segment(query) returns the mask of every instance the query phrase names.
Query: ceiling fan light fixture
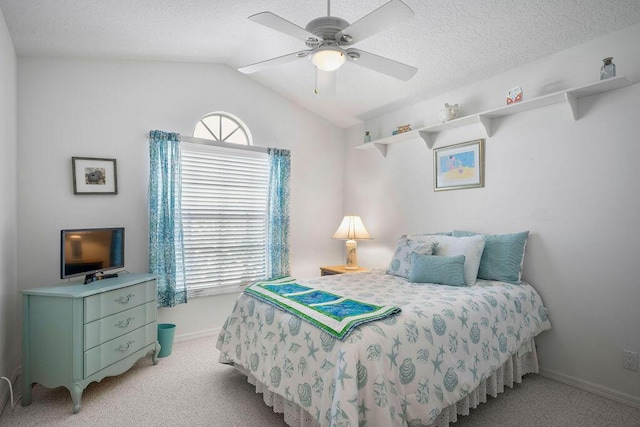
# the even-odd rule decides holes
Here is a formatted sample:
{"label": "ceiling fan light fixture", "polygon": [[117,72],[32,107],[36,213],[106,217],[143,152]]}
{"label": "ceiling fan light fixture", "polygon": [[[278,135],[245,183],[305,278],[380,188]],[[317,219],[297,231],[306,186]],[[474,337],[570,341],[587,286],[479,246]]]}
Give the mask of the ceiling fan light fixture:
{"label": "ceiling fan light fixture", "polygon": [[333,71],[341,67],[346,61],[346,56],[345,51],[337,47],[329,46],[321,46],[312,55],[312,61],[315,66],[321,70],[326,71]]}

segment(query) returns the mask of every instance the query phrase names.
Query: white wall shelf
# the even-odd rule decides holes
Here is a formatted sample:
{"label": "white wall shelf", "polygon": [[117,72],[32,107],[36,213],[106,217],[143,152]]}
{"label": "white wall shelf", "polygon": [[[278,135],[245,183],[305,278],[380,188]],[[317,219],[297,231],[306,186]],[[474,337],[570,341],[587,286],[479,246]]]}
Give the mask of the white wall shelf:
{"label": "white wall shelf", "polygon": [[413,139],[422,138],[429,149],[433,148],[436,134],[446,130],[477,124],[481,125],[487,137],[492,137],[492,119],[560,103],[567,103],[572,114],[573,120],[578,120],[577,100],[582,97],[588,96],[613,90],[628,86],[632,84],[626,77],[621,76],[601,81],[569,90],[565,90],[490,110],[480,113],[451,120],[446,122],[425,127],[400,134],[379,139],[355,146],[356,149],[366,149],[377,148],[386,158],[386,146]]}

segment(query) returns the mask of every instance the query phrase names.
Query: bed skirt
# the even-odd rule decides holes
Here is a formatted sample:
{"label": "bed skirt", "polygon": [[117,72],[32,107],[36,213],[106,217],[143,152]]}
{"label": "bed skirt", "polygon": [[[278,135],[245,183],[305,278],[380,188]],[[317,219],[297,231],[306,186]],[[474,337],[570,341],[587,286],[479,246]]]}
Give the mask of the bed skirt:
{"label": "bed skirt", "polygon": [[[517,352],[513,355],[491,375],[487,379],[482,381],[477,388],[464,398],[456,403],[444,408],[431,427],[442,427],[456,422],[459,415],[469,415],[470,410],[487,401],[487,396],[497,397],[498,393],[504,392],[505,385],[512,389],[514,383],[521,383],[523,376],[529,373],[538,373],[539,369],[534,339],[532,338],[520,347]],[[283,397],[272,392],[253,376],[249,371],[239,364],[234,364],[235,368],[247,376],[249,383],[255,386],[257,393],[262,393],[264,402],[277,413],[283,413],[285,422],[292,427],[319,427],[316,419],[300,406]]]}

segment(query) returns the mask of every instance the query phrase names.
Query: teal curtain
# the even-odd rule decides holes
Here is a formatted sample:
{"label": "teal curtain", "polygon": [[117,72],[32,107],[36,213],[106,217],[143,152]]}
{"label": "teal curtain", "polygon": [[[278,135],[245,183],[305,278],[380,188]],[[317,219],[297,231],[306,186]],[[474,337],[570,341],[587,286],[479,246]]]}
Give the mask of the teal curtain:
{"label": "teal curtain", "polygon": [[154,130],[149,133],[150,167],[149,192],[149,258],[150,272],[156,274],[158,278],[158,307],[172,307],[178,304],[187,302],[187,296],[185,278],[183,234],[181,216],[181,167],[179,134]]}
{"label": "teal curtain", "polygon": [[289,214],[290,192],[289,186],[291,170],[289,150],[269,148],[268,153],[270,170],[268,200],[268,228],[267,251],[267,277],[276,278],[290,275],[289,252]]}

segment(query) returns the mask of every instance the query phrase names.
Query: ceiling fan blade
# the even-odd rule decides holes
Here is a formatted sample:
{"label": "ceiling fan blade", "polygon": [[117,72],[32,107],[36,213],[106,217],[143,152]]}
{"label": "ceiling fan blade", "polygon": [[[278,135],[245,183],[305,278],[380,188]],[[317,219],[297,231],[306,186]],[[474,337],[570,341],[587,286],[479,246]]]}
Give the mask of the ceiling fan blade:
{"label": "ceiling fan blade", "polygon": [[346,50],[349,63],[350,62],[362,66],[387,75],[404,81],[411,79],[416,73],[418,69],[414,67],[386,58],[364,51],[357,49],[351,48]]}
{"label": "ceiling fan blade", "polygon": [[315,67],[315,86],[314,91],[317,96],[323,98],[328,98],[335,97],[337,90],[337,71],[324,71],[318,68],[319,67]]}
{"label": "ceiling fan blade", "polygon": [[287,34],[303,41],[310,39],[321,41],[323,39],[289,21],[270,12],[261,12],[248,17],[248,19],[280,32]]}
{"label": "ceiling fan blade", "polygon": [[360,19],[336,34],[335,38],[340,41],[342,45],[350,45],[360,41],[383,30],[392,25],[414,16],[413,10],[400,0],[392,0]]}
{"label": "ceiling fan blade", "polygon": [[245,66],[237,70],[245,74],[249,74],[264,70],[275,66],[280,65],[294,61],[298,59],[304,58],[308,56],[311,52],[311,50],[305,50],[296,52],[285,55]]}

